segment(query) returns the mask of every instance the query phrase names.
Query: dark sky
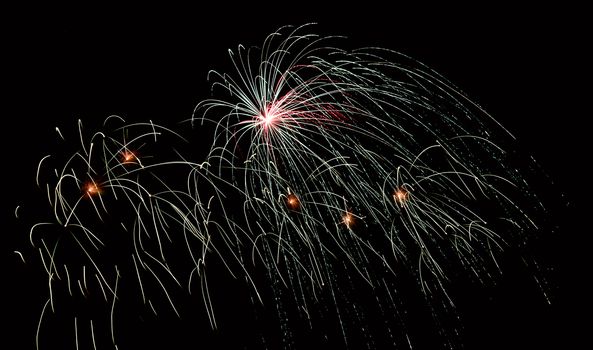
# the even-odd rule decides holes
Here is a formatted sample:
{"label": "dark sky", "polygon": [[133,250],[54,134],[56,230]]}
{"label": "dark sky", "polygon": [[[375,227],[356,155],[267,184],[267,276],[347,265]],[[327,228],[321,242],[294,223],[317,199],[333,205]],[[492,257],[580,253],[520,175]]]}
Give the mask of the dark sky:
{"label": "dark sky", "polygon": [[575,8],[450,8],[364,7],[364,3],[329,8],[309,7],[296,3],[236,9],[230,2],[216,9],[166,10],[158,8],[124,11],[120,8],[9,10],[3,15],[11,20],[4,33],[5,80],[2,146],[8,158],[3,173],[7,193],[3,202],[3,220],[7,225],[3,255],[8,258],[4,280],[7,334],[3,339],[21,344],[13,348],[32,349],[37,318],[45,297],[45,281],[33,281],[39,276],[33,266],[22,266],[13,251],[28,243],[26,224],[15,222],[11,211],[33,193],[35,165],[55,140],[54,126],[69,127],[78,119],[101,120],[109,114],[120,114],[135,120],[148,119],[172,123],[190,116],[195,105],[208,92],[207,71],[212,68],[227,67],[227,50],[241,44],[260,44],[266,35],[284,24],[319,23],[313,30],[320,34],[346,35],[350,46],[379,46],[402,52],[423,62],[441,73],[459,87],[518,137],[526,152],[532,153],[556,185],[549,190],[565,193],[559,232],[543,244],[544,253],[557,271],[552,282],[557,288],[553,306],[546,306],[531,283],[523,280],[524,275],[510,273],[499,286],[475,301],[462,302],[468,313],[467,348],[556,348],[563,343],[576,341],[581,323],[576,318],[584,294],[578,284],[584,268],[578,244],[585,241],[578,211],[587,172],[582,167],[587,149],[583,120],[591,115],[580,110],[583,93],[579,84],[584,79],[584,26]]}

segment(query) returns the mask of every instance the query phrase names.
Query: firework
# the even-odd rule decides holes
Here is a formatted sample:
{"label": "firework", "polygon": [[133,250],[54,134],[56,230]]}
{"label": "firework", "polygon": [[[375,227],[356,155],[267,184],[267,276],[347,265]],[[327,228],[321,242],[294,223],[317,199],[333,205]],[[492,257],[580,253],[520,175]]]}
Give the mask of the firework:
{"label": "firework", "polygon": [[[482,282],[497,268],[496,255],[508,244],[517,244],[537,228],[528,212],[517,205],[518,197],[539,204],[522,179],[518,168],[507,166],[507,152],[497,144],[509,143],[513,137],[478,106],[470,101],[444,78],[414,60],[389,50],[364,49],[347,52],[325,46],[327,39],[308,34],[300,35],[298,29],[285,36],[278,33],[269,36],[259,51],[241,50],[231,56],[236,71],[228,74],[215,73],[214,92],[225,91],[227,97],[203,101],[197,106],[195,122],[213,122],[217,127],[210,157],[217,160],[220,173],[227,169],[236,180],[233,184],[245,194],[244,209],[260,260],[291,290],[292,301],[306,309],[303,318],[310,318],[309,306],[329,289],[327,302],[339,309],[349,302],[334,299],[344,277],[338,271],[356,274],[372,290],[397,286],[401,267],[412,275],[418,289],[434,309],[453,309],[453,304],[446,291],[450,271],[465,270]],[[292,198],[298,193],[298,215],[287,214],[282,198]],[[385,292],[397,295],[397,289]],[[536,207],[531,214],[538,216]]]}
{"label": "firework", "polygon": [[[217,329],[216,304],[212,299],[212,269],[244,282],[255,305],[273,305],[279,314],[282,347],[298,347],[299,329],[315,330],[323,321],[337,321],[341,343],[354,347],[376,347],[382,340],[391,344],[410,343],[405,324],[407,298],[423,297],[449,344],[457,327],[438,324],[439,316],[456,312],[447,288],[453,275],[464,272],[482,284],[498,272],[497,257],[506,245],[519,245],[538,230],[536,220],[544,208],[523,179],[526,167],[513,166],[504,145],[512,144],[513,136],[441,75],[409,57],[384,49],[341,50],[328,45],[337,39],[301,33],[306,29],[286,27],[267,37],[262,47],[231,52],[232,72],[211,72],[213,97],[198,103],[191,120],[176,131],[150,123],[126,124],[120,117],[109,117],[101,131],[87,136],[79,123],[79,150],[48,173],[43,173],[52,157],[41,160],[37,182],[45,188],[54,219],[32,226],[30,243],[38,249],[48,276],[50,295],[44,311],[55,308],[55,290],[87,298],[99,291],[109,315],[111,342],[117,346],[114,313],[119,300],[133,300],[158,316],[163,303],[179,317],[187,294],[202,300],[210,328]],[[211,140],[206,157],[198,160],[191,143],[179,135],[195,132]],[[362,299],[371,299],[372,307],[362,307]],[[373,316],[385,320],[379,326],[372,323]],[[95,346],[93,322],[89,324]],[[78,337],[78,318],[73,319]]]}

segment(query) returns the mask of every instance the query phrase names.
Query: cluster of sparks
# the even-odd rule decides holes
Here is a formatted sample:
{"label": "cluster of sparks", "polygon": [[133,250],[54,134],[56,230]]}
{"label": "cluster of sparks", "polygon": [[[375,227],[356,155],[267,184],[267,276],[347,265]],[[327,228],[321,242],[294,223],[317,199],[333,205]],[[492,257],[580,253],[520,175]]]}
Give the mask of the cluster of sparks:
{"label": "cluster of sparks", "polygon": [[[339,289],[361,283],[378,295],[378,307],[386,318],[402,301],[397,289],[400,266],[416,281],[417,289],[436,313],[454,308],[446,289],[451,269],[466,271],[480,281],[490,278],[498,251],[536,229],[531,208],[521,208],[514,196],[537,201],[526,186],[518,169],[505,166],[506,153],[494,140],[513,138],[503,128],[438,74],[408,57],[387,50],[363,49],[350,52],[325,47],[326,38],[285,29],[269,36],[259,52],[240,49],[231,56],[235,72],[228,74],[212,72],[214,93],[222,90],[222,97],[202,100],[180,133],[151,123],[126,124],[121,117],[108,117],[102,130],[88,136],[79,123],[80,149],[61,166],[44,173],[50,158],[44,158],[39,166],[38,183],[45,179],[45,191],[55,218],[34,225],[30,234],[31,244],[38,249],[49,279],[50,295],[42,319],[59,285],[72,297],[76,271],[84,272],[77,280],[82,294],[89,288],[89,276],[101,293],[111,315],[111,342],[117,346],[113,318],[121,278],[135,279],[141,304],[158,315],[160,304],[154,301],[165,298],[167,307],[180,314],[174,295],[180,290],[201,297],[212,329],[218,326],[207,275],[209,262],[217,258],[232,277],[246,281],[257,303],[283,303],[262,298],[264,287],[283,292],[299,308],[302,320],[314,327],[316,306],[331,304],[342,329],[344,343],[349,344],[344,317],[351,307]],[[162,152],[165,136],[186,144],[181,133],[200,129],[214,130],[206,159],[192,159],[191,153]],[[117,258],[102,253],[111,242],[123,239],[131,249]],[[262,285],[254,275],[263,270],[269,282]],[[365,326],[364,315],[359,312],[353,322]],[[474,203],[485,201],[489,203],[487,212]],[[46,233],[57,227],[61,238]],[[96,347],[91,319],[92,345]]]}

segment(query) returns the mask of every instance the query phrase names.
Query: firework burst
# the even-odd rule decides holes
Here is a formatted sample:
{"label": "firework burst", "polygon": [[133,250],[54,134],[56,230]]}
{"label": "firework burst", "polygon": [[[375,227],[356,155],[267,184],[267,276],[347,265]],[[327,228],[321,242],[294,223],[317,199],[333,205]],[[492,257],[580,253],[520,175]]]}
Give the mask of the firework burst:
{"label": "firework burst", "polygon": [[[134,294],[139,305],[159,315],[159,298],[179,316],[184,294],[200,296],[211,328],[218,324],[207,271],[218,264],[229,277],[244,281],[255,304],[274,305],[281,320],[282,347],[298,347],[296,323],[311,331],[325,320],[337,321],[341,343],[354,347],[377,347],[379,337],[391,344],[410,343],[405,324],[407,299],[411,294],[424,298],[448,344],[454,347],[456,326],[443,327],[437,322],[441,314],[456,312],[448,290],[452,277],[463,272],[483,284],[499,271],[496,258],[506,245],[520,245],[538,229],[535,221],[544,209],[523,178],[525,168],[510,165],[507,150],[500,145],[512,144],[513,137],[484,111],[439,74],[407,56],[385,49],[342,50],[328,46],[335,39],[306,34],[302,28],[283,28],[265,39],[263,47],[231,51],[232,72],[210,72],[214,97],[199,102],[190,123],[199,133],[212,129],[212,141],[205,159],[195,159],[191,146],[180,134],[191,133],[186,123],[178,132],[150,123],[126,124],[120,117],[108,117],[103,130],[87,136],[79,123],[80,148],[60,166],[44,173],[51,158],[41,160],[37,181],[45,188],[54,219],[33,226],[30,236],[32,245],[38,249],[49,279],[50,295],[47,306],[55,309],[54,295],[58,284],[68,295],[101,296],[109,314],[112,343],[116,345],[114,318],[115,302]],[[375,299],[371,308],[362,307],[361,297]],[[372,316],[385,320],[377,327],[371,320]],[[120,292],[123,286],[136,292]]]}

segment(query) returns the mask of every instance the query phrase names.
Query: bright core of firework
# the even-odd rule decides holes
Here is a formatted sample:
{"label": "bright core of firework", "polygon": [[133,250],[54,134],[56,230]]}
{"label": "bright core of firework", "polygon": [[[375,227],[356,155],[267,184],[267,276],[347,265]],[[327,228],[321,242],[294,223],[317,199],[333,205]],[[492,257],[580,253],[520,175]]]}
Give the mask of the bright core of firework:
{"label": "bright core of firework", "polygon": [[264,130],[268,130],[273,127],[276,126],[286,112],[280,105],[282,101],[272,103],[265,107],[265,108],[256,118],[256,124],[262,126]]}
{"label": "bright core of firework", "polygon": [[260,116],[261,119],[264,126],[265,127],[267,128],[271,126],[278,118],[278,117],[276,114],[268,112],[265,112],[263,116]]}
{"label": "bright core of firework", "polygon": [[257,118],[258,120],[258,124],[263,126],[264,130],[268,130],[268,129],[276,124],[279,118],[279,116],[274,113],[270,113],[270,111],[264,111],[264,112],[260,114]]}

